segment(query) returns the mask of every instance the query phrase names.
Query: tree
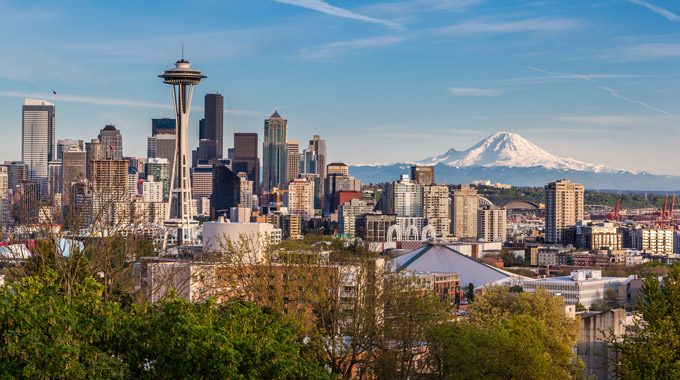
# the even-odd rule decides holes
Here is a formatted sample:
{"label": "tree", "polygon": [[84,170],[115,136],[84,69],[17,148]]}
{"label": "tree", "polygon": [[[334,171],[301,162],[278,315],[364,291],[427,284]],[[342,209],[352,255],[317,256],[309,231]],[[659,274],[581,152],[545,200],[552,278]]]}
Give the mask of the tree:
{"label": "tree", "polygon": [[464,287],[464,296],[468,301],[469,302],[473,302],[475,299],[475,288],[473,283],[469,283],[468,285]]}
{"label": "tree", "polygon": [[511,267],[509,266],[514,266],[516,263],[515,257],[514,253],[509,250],[508,248],[504,247],[500,250],[499,256],[500,260],[502,260],[504,264],[504,266]]}
{"label": "tree", "polygon": [[105,288],[90,277],[73,286],[71,294],[67,294],[53,271],[49,271],[43,278],[27,277],[18,282],[10,282],[0,289],[0,340],[3,344],[0,354],[0,378],[73,379],[113,378],[156,379],[175,378],[238,379],[257,378],[280,379],[329,379],[328,372],[310,352],[310,348],[302,342],[299,325],[282,320],[278,314],[251,304],[239,303],[223,307],[210,302],[191,304],[175,297],[146,307],[132,306],[130,311],[121,310],[119,303],[101,300]]}
{"label": "tree", "polygon": [[430,351],[430,364],[436,376],[441,379],[455,378],[472,379],[480,378],[497,379],[519,378],[524,379],[568,379],[579,378],[584,363],[571,351],[576,344],[580,323],[564,314],[562,301],[542,291],[534,293],[513,293],[502,287],[490,288],[470,306],[467,320],[439,324],[429,334]]}
{"label": "tree", "polygon": [[113,358],[108,347],[121,329],[125,328],[128,318],[115,303],[105,303],[101,301],[102,286],[90,278],[74,286],[70,295],[66,294],[54,271],[48,271],[43,278],[29,277],[17,282],[11,282],[0,288],[0,340],[3,346],[0,350],[0,378],[66,379],[115,378],[124,377],[127,373],[125,364]]}
{"label": "tree", "polygon": [[638,379],[642,378],[665,379],[675,379],[680,378],[680,264],[676,263],[671,268],[668,275],[660,282],[657,277],[649,277],[644,280],[641,292],[641,296],[637,301],[636,305],[639,315],[629,332],[618,338],[611,331],[608,340],[613,349],[618,353],[618,374],[621,379]]}

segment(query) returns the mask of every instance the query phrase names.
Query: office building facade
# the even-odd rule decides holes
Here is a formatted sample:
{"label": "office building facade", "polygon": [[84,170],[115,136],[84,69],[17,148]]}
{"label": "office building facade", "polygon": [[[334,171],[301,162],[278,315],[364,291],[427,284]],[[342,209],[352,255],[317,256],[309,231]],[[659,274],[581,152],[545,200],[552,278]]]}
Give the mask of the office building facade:
{"label": "office building facade", "polygon": [[247,174],[247,179],[253,183],[253,194],[259,194],[259,167],[260,165],[258,151],[258,133],[234,133],[234,156],[232,164],[233,171],[237,173],[244,172]]}
{"label": "office building facade", "polygon": [[549,184],[545,186],[546,206],[545,231],[545,238],[546,242],[551,243],[562,244],[565,229],[583,219],[584,193],[584,187],[577,183],[573,183],[568,180],[561,180]]}
{"label": "office building facade", "polygon": [[474,188],[467,185],[460,185],[452,191],[451,212],[451,232],[455,237],[464,238],[477,238],[477,212],[479,200],[479,196]]}
{"label": "office building facade", "polygon": [[26,166],[27,174],[27,179],[39,181],[43,187],[40,191],[46,196],[47,189],[48,163],[56,158],[55,137],[55,108],[53,104],[45,101],[29,99],[25,99],[25,103],[22,107],[22,160]]}
{"label": "office building facade", "polygon": [[264,123],[263,150],[263,190],[270,192],[276,187],[281,188],[285,180],[287,168],[287,120],[283,119],[276,110]]}
{"label": "office building facade", "polygon": [[222,95],[218,93],[214,94],[205,94],[204,113],[204,117],[203,138],[209,140],[214,140],[216,143],[216,148],[217,158],[223,158],[224,141],[223,136],[223,127],[224,119],[223,115],[224,109],[224,99]]}
{"label": "office building facade", "polygon": [[112,125],[106,125],[100,132],[98,136],[99,141],[104,145],[106,152],[106,159],[112,159],[119,160],[123,158],[123,151],[122,136],[119,130],[118,130]]}

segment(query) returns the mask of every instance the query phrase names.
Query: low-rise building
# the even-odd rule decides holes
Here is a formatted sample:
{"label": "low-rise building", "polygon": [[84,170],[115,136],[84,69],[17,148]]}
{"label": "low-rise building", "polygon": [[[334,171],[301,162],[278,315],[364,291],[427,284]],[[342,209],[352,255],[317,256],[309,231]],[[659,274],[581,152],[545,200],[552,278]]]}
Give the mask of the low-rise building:
{"label": "low-rise building", "polygon": [[604,302],[607,290],[611,288],[615,290],[619,298],[623,297],[624,301],[628,290],[624,284],[629,278],[613,277],[601,277],[601,270],[594,270],[586,269],[580,270],[572,271],[570,276],[566,276],[524,281],[523,288],[525,292],[534,292],[538,289],[545,289],[549,294],[562,296],[566,304],[579,304],[589,307],[593,304],[600,304]]}

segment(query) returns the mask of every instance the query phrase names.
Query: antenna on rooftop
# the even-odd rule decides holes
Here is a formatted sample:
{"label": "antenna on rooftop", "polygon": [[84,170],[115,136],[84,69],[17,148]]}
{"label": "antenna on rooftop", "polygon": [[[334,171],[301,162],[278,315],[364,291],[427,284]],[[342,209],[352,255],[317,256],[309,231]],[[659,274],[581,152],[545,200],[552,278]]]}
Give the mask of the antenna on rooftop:
{"label": "antenna on rooftop", "polygon": [[182,60],[184,60],[184,46],[182,43]]}

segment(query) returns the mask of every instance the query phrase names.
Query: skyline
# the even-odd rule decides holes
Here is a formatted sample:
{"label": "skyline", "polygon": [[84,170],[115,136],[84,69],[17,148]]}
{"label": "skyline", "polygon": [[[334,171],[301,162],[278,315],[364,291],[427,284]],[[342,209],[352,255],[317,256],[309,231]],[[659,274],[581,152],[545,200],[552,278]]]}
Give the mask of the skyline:
{"label": "skyline", "polygon": [[[132,3],[84,5],[74,2],[3,3],[0,7],[0,30],[8,35],[30,20],[36,26],[9,38],[5,50],[11,52],[0,64],[4,85],[0,93],[0,127],[10,144],[1,160],[21,159],[21,107],[25,98],[36,98],[56,103],[56,139],[74,138],[89,141],[108,123],[121,130],[126,154],[145,158],[152,118],[172,117],[170,97],[155,76],[179,58],[181,45],[185,45],[187,61],[209,77],[196,89],[190,122],[190,148],[198,146],[198,120],[203,117],[203,94],[218,92],[224,96],[226,147],[231,146],[234,132],[257,132],[261,137],[264,121],[276,108],[289,123],[289,139],[304,145],[316,134],[328,142],[329,162],[373,164],[422,160],[452,149],[463,150],[496,131],[516,132],[553,154],[627,170],[679,175],[669,153],[680,142],[679,121],[680,77],[672,70],[678,66],[680,45],[672,42],[678,34],[680,6],[667,1],[549,2],[524,2],[509,7],[499,2],[414,0],[390,3],[346,1],[280,0],[249,3],[247,7],[208,1],[177,2],[165,7]],[[176,18],[175,14],[188,14],[190,34],[167,35]]]}

